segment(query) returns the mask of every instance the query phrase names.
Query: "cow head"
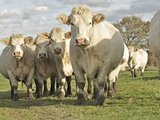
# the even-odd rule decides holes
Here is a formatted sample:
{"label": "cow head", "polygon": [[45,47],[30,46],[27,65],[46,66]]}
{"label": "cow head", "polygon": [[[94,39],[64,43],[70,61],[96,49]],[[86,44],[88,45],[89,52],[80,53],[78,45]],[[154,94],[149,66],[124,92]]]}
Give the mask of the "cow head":
{"label": "cow head", "polygon": [[128,46],[129,54],[129,59],[132,59],[133,58],[135,53],[135,52],[139,49],[132,46]]}
{"label": "cow head", "polygon": [[49,35],[45,32],[46,33],[42,33],[38,34],[35,40],[36,50],[35,49],[37,57],[37,58],[43,60],[47,59],[48,57],[48,52],[50,43],[49,40]]}
{"label": "cow head", "polygon": [[4,44],[9,46],[12,47],[13,51],[12,55],[13,55],[14,58],[18,59],[18,60],[22,58],[24,53],[24,37],[25,39],[24,35],[20,34],[12,34],[10,37],[10,39],[6,38],[2,39],[2,40]]}
{"label": "cow head", "polygon": [[57,20],[58,20],[64,24],[66,24],[71,25],[72,39],[73,40],[75,41],[75,45],[79,46],[83,46],[85,47],[89,45],[90,45],[91,41],[92,33],[93,33],[93,29],[91,29],[95,26],[94,25],[99,23],[105,20],[105,16],[102,14],[93,15],[89,7],[90,6],[84,5],[78,5],[74,7],[73,8],[71,14],[68,16],[64,14],[62,14],[58,15]]}
{"label": "cow head", "polygon": [[50,33],[50,42],[52,46],[52,50],[54,54],[61,55],[59,54],[64,54],[64,52],[66,48],[66,40],[68,40],[71,36],[71,32],[66,33],[60,28],[54,28]]}

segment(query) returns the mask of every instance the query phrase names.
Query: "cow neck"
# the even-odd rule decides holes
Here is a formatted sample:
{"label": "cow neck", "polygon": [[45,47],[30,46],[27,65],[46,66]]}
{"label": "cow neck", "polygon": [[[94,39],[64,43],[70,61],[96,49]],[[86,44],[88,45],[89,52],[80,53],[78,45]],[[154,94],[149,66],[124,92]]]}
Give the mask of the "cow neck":
{"label": "cow neck", "polygon": [[24,66],[25,60],[24,62],[24,57],[22,57],[22,58],[18,60],[18,59],[15,58],[15,59],[17,63],[17,67],[19,67],[23,68]]}

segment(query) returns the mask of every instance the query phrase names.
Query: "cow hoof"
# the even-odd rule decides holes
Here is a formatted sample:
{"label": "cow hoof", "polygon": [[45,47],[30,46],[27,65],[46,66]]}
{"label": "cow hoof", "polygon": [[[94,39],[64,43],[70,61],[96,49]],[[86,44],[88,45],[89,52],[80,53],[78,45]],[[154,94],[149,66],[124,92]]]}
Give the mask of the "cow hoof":
{"label": "cow hoof", "polygon": [[31,96],[30,94],[28,98],[32,100],[32,99],[36,99],[35,98],[33,95],[32,93]]}
{"label": "cow hoof", "polygon": [[50,91],[50,95],[52,96],[56,93],[54,91]]}
{"label": "cow hoof", "polygon": [[84,105],[85,100],[85,96],[83,94],[79,94],[78,97],[77,101],[77,105]]}
{"label": "cow hoof", "polygon": [[97,105],[102,106],[106,105],[105,104],[105,98],[106,100],[105,96],[102,96],[98,98]]}
{"label": "cow hoof", "polygon": [[109,91],[107,95],[108,99],[109,98],[113,97],[113,92],[111,91]]}
{"label": "cow hoof", "polygon": [[65,90],[61,89],[59,92],[58,98],[59,97],[60,98],[64,98],[65,96]]}
{"label": "cow hoof", "polygon": [[91,94],[93,92],[89,89],[87,90],[88,94]]}
{"label": "cow hoof", "polygon": [[58,97],[60,98],[64,98],[65,96],[66,95],[62,92],[61,91]]}
{"label": "cow hoof", "polygon": [[47,94],[48,92],[48,90],[46,90],[42,92],[44,93],[42,94]]}
{"label": "cow hoof", "polygon": [[64,96],[67,97],[71,97],[73,95],[68,93]]}
{"label": "cow hoof", "polygon": [[42,98],[42,95],[37,94],[36,99],[41,98]]}
{"label": "cow hoof", "polygon": [[19,99],[19,98],[18,94],[14,94],[13,97],[13,101],[18,101]]}

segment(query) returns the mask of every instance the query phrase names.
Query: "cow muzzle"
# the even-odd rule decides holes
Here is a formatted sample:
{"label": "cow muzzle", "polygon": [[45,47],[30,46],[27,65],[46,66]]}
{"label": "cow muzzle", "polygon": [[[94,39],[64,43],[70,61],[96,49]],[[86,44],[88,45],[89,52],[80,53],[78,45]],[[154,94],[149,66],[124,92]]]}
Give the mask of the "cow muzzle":
{"label": "cow muzzle", "polygon": [[39,53],[38,56],[40,58],[47,58],[47,54],[45,53]]}
{"label": "cow muzzle", "polygon": [[88,44],[86,38],[82,38],[80,39],[76,39],[76,41],[75,41],[77,46],[87,46]]}
{"label": "cow muzzle", "polygon": [[13,55],[16,59],[20,59],[22,56],[20,52],[19,51],[15,51],[13,54]]}
{"label": "cow muzzle", "polygon": [[54,48],[54,54],[58,54],[57,55],[61,54],[62,51],[61,48]]}

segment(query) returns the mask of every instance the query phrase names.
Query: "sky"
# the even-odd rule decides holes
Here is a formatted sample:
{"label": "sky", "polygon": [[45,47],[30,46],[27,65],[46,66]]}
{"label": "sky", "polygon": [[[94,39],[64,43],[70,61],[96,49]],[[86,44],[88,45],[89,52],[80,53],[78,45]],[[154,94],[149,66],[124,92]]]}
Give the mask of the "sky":
{"label": "sky", "polygon": [[[160,1],[158,0],[0,0],[0,40],[3,38],[8,38],[13,34],[18,34],[20,33],[25,35],[26,36],[31,36],[36,37],[37,34],[43,32],[50,32],[53,28],[57,27],[61,27],[63,29],[67,32],[70,30],[70,26],[64,25],[58,21],[56,19],[57,15],[63,13],[69,15],[74,5],[81,4],[85,4],[89,5],[91,9],[94,14],[101,13],[105,14],[107,17],[107,21],[114,23],[120,21],[123,17],[128,16],[135,16],[139,17],[144,21],[150,21],[154,15],[160,8]],[[0,42],[0,54],[1,52],[5,46]]]}

